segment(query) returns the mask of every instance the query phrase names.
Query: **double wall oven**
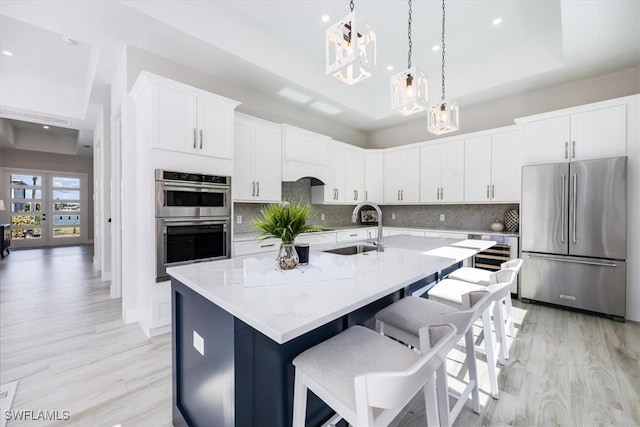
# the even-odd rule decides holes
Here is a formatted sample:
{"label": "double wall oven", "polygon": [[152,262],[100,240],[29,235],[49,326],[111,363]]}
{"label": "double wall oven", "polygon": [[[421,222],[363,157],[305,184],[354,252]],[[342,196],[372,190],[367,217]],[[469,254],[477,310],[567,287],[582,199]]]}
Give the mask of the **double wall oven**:
{"label": "double wall oven", "polygon": [[155,170],[156,188],[156,241],[157,245],[156,282],[168,280],[167,267],[202,261],[230,258],[231,232],[231,178],[227,176],[220,176],[175,172],[163,170]]}

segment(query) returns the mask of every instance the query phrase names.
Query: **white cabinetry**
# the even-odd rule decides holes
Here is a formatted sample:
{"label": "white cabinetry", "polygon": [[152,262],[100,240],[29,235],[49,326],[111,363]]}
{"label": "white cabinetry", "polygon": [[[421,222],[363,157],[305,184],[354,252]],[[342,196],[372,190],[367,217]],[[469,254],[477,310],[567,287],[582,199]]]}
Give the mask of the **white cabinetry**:
{"label": "white cabinetry", "polygon": [[337,231],[336,234],[336,240],[338,243],[343,242],[352,241],[365,240],[369,238],[369,234],[365,228],[358,229],[353,229]]}
{"label": "white cabinetry", "polygon": [[330,180],[329,143],[330,137],[288,125],[282,124],[283,152],[282,181],[295,181],[301,178],[311,176],[319,179],[325,183]]}
{"label": "white cabinetry", "polygon": [[462,202],[464,198],[464,141],[460,140],[440,144],[426,145],[420,148],[420,162],[421,166],[420,175],[420,202],[432,203]]}
{"label": "white cabinetry", "polygon": [[374,150],[367,150],[365,154],[365,192],[364,199],[376,203],[383,203],[383,192],[384,188],[383,184],[384,168],[384,156],[382,151]]}
{"label": "white cabinetry", "polygon": [[195,88],[157,76],[146,74],[148,91],[151,97],[150,105],[151,142],[151,147],[161,149],[228,159],[233,159],[233,135],[234,109],[239,103],[235,101]]}
{"label": "white cabinetry", "polygon": [[419,188],[420,176],[420,147],[413,147],[402,149],[393,149],[384,153],[384,203],[393,204],[414,204],[418,202],[420,194]]}
{"label": "white cabinetry", "polygon": [[328,147],[328,156],[330,160],[329,164],[327,177],[324,181],[325,185],[319,186],[312,186],[311,193],[311,201],[315,204],[344,204],[345,200],[345,182],[346,160],[346,151],[342,144],[330,141]]}
{"label": "white cabinetry", "polygon": [[520,119],[516,122],[524,122],[525,148],[525,164],[532,164],[552,163],[620,156],[626,155],[626,134],[627,106],[624,104],[597,108],[586,111],[552,117],[548,114]]}
{"label": "white cabinetry", "polygon": [[364,150],[355,148],[346,148],[345,152],[346,156],[345,181],[345,202],[348,204],[356,204],[365,200],[365,154]]}
{"label": "white cabinetry", "polygon": [[520,181],[522,161],[522,143],[521,130],[514,130],[465,139],[465,172],[464,201],[469,202],[518,202],[520,198]]}
{"label": "white cabinetry", "polygon": [[238,201],[257,202],[277,202],[281,200],[281,131],[279,126],[268,122],[236,113],[235,130],[235,147],[233,185],[233,199]]}

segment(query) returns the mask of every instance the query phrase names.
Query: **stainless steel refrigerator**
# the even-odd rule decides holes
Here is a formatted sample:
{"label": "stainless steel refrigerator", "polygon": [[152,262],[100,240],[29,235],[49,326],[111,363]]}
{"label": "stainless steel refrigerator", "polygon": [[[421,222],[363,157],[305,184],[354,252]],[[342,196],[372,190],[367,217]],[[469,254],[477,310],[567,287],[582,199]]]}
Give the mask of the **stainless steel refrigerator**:
{"label": "stainless steel refrigerator", "polygon": [[521,242],[523,262],[520,292],[521,298],[549,303],[606,314],[623,321],[625,316],[626,306],[627,167],[627,157],[618,157],[566,163],[525,166],[522,171]]}

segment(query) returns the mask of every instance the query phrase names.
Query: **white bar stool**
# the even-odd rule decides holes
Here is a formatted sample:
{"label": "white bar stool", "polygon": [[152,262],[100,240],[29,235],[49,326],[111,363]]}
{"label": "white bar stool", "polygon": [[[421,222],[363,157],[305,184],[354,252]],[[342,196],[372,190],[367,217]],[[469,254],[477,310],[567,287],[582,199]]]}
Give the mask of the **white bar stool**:
{"label": "white bar stool", "polygon": [[[491,282],[491,277],[492,271],[478,268],[468,267],[462,267],[447,275],[451,279],[460,280],[481,285],[488,286]],[[522,259],[516,258],[505,262],[500,265],[501,270],[509,269],[513,270],[518,274],[523,263]]]}
{"label": "white bar stool", "polygon": [[[464,307],[462,296],[473,291],[487,290],[490,294],[489,299],[490,303],[482,314],[482,326],[484,338],[484,344],[492,398],[499,399],[499,391],[496,364],[499,360],[503,365],[508,356],[508,348],[506,340],[503,300],[510,299],[510,287],[516,276],[512,270],[503,270],[494,274],[498,282],[487,287],[457,280],[445,279],[429,290],[428,294],[430,299],[436,301],[456,307]],[[500,344],[500,359],[496,357],[495,347],[496,335]],[[494,315],[495,337],[491,325],[491,311]]]}
{"label": "white bar stool", "polygon": [[[458,310],[448,305],[418,297],[408,296],[379,311],[376,315],[376,329],[383,334],[391,337],[417,348],[422,349],[418,334],[421,328],[427,325],[445,323],[449,323],[455,326],[457,330],[456,342],[464,335],[465,339],[466,357],[469,373],[469,382],[461,394],[454,407],[450,410],[447,373],[445,363],[437,369],[435,396],[427,398],[427,403],[437,401],[438,409],[427,412],[428,425],[440,425],[450,427],[459,415],[470,395],[472,399],[472,408],[474,412],[480,413],[480,407],[478,385],[478,379],[472,326],[477,319],[481,317],[489,305],[489,292],[484,290],[471,292],[463,296],[465,310]],[[427,387],[426,393],[434,393],[434,389]],[[436,411],[439,415],[439,420],[432,418]]]}
{"label": "white bar stool", "polygon": [[[298,355],[293,361],[295,368],[293,427],[303,427],[305,423],[307,389],[311,390],[352,426],[386,426],[393,420],[420,389],[425,387],[425,400],[427,413],[436,408],[435,402],[427,402],[427,396],[432,397],[426,390],[434,387],[432,380],[436,369],[443,364],[448,353],[455,343],[456,329],[450,323],[421,328],[419,332],[420,342],[425,351],[421,354],[399,343],[361,326],[354,326]],[[437,419],[437,414],[429,417]]]}

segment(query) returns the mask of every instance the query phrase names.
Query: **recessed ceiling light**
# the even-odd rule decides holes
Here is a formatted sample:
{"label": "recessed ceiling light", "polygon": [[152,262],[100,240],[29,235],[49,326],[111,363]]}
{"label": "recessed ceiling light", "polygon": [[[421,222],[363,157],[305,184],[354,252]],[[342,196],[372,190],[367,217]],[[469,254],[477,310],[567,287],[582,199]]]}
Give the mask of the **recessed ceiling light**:
{"label": "recessed ceiling light", "polygon": [[289,88],[285,87],[278,92],[278,96],[279,95],[293,101],[298,103],[305,104],[311,101],[311,97],[305,94]]}
{"label": "recessed ceiling light", "polygon": [[13,56],[13,53],[12,52],[7,50],[3,50],[2,53],[3,54],[6,56],[11,56],[9,57]]}
{"label": "recessed ceiling light", "polygon": [[317,110],[327,114],[330,115],[335,115],[342,112],[342,110],[338,109],[338,108],[320,101],[315,101],[314,103],[310,104],[310,107]]}
{"label": "recessed ceiling light", "polygon": [[432,51],[434,51],[434,52],[439,50],[440,48],[440,46],[439,45],[435,45],[432,47]]}
{"label": "recessed ceiling light", "polygon": [[389,65],[386,67],[387,71],[391,71],[395,68],[394,67],[393,65]]}
{"label": "recessed ceiling light", "polygon": [[65,36],[61,36],[61,39],[65,44],[70,45],[77,45],[77,42],[73,39],[69,37]]}
{"label": "recessed ceiling light", "polygon": [[328,22],[330,19],[329,15],[325,15],[327,14],[321,16],[322,23],[323,22]]}
{"label": "recessed ceiling light", "polygon": [[44,130],[45,129],[49,129],[49,126],[45,125],[43,125]]}
{"label": "recessed ceiling light", "polygon": [[502,18],[495,18],[492,22],[493,25],[495,26],[499,25],[502,21]]}

